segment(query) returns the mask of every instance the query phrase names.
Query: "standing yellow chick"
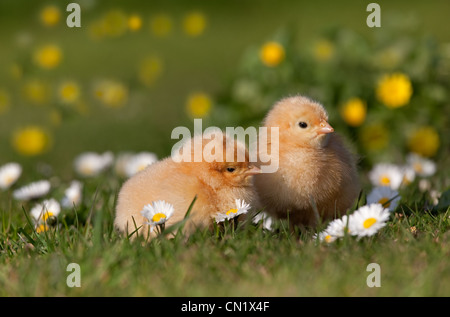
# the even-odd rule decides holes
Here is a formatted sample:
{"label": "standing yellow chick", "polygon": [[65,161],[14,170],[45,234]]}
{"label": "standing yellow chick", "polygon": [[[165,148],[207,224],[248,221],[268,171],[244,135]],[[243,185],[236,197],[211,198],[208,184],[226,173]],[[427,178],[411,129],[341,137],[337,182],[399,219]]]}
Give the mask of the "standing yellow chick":
{"label": "standing yellow chick", "polygon": [[360,190],[355,157],[345,146],[341,138],[335,132],[328,122],[328,116],[326,110],[320,104],[302,96],[295,96],[280,100],[268,113],[264,122],[265,127],[278,127],[279,139],[278,144],[268,144],[268,149],[279,168],[275,173],[265,173],[255,176],[254,181],[262,207],[271,214],[279,218],[288,218],[292,226],[316,226],[319,219],[326,220],[337,216],[351,207],[358,195]]}
{"label": "standing yellow chick", "polygon": [[[248,153],[244,145],[234,139],[216,131],[214,134],[196,136],[185,143],[177,154],[150,165],[144,170],[127,180],[122,187],[119,193],[116,211],[115,225],[120,231],[131,233],[139,228],[138,233],[146,236],[148,231],[148,221],[141,213],[145,205],[161,200],[173,205],[175,211],[165,224],[169,226],[184,219],[186,213],[195,196],[197,197],[185,227],[185,233],[190,234],[198,227],[208,227],[213,223],[215,215],[220,212],[225,212],[235,207],[235,200],[240,199],[250,204],[256,203],[256,192],[252,184],[251,176],[260,172],[259,168],[250,164]],[[244,162],[238,162],[239,150],[243,152]],[[201,150],[200,156],[194,152]]]}

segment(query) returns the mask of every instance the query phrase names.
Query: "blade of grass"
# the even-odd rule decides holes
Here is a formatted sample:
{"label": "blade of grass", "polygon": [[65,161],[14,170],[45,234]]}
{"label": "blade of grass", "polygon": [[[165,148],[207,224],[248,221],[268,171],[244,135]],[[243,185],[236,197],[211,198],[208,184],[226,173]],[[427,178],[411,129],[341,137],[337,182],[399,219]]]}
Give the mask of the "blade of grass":
{"label": "blade of grass", "polygon": [[165,229],[160,235],[164,237],[171,233],[177,230],[177,234],[183,230],[184,226],[188,219],[192,210],[196,200],[197,200],[197,194],[193,199],[188,208],[188,209],[185,214],[183,220],[180,221],[166,228]]}

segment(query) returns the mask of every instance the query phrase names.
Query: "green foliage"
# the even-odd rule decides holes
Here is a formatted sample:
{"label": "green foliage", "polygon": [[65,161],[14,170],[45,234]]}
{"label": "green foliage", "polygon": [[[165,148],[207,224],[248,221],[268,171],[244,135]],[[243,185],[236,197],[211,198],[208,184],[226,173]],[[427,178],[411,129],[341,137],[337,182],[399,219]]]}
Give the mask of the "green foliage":
{"label": "green foliage", "polygon": [[[337,27],[324,31],[322,36],[305,42],[290,28],[283,28],[267,39],[283,45],[285,52],[285,57],[278,65],[271,67],[264,64],[261,59],[262,43],[253,43],[244,55],[234,76],[217,98],[218,108],[212,115],[214,119],[221,126],[247,126],[252,125],[259,126],[266,113],[275,102],[284,97],[297,94],[305,95],[324,104],[330,114],[330,121],[337,131],[347,136],[356,146],[357,153],[366,159],[363,163],[368,166],[381,160],[400,160],[412,149],[407,145],[411,136],[419,127],[432,126],[440,137],[440,151],[432,154],[438,157],[448,155],[448,116],[442,116],[443,112],[448,113],[450,109],[449,95],[446,87],[450,87],[450,56],[447,44],[440,44],[430,35],[417,28],[416,21],[408,17],[392,16],[383,20],[383,27],[375,31],[370,35],[363,35],[349,28]],[[384,74],[404,73],[412,83],[413,95],[399,108],[389,108],[377,97],[376,89]],[[346,123],[340,114],[342,106],[352,98],[360,98],[367,106],[367,115],[363,124],[353,127]],[[370,138],[363,136],[368,127],[375,127],[387,138],[380,146],[370,145]]]}

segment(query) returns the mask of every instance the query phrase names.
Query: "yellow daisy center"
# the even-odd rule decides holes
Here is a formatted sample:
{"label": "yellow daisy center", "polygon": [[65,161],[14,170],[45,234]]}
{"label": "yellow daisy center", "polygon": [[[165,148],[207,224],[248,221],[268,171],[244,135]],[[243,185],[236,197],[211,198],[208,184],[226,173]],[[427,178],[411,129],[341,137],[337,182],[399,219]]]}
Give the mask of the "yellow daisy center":
{"label": "yellow daisy center", "polygon": [[402,183],[406,185],[412,184],[411,183],[411,182],[405,175],[402,180]]}
{"label": "yellow daisy center", "polygon": [[4,182],[6,185],[10,185],[15,179],[13,176],[9,175],[7,175],[4,180]]}
{"label": "yellow daisy center", "polygon": [[325,242],[330,243],[332,239],[332,236],[331,235],[327,235],[326,237],[325,235],[325,239],[324,237]]}
{"label": "yellow daisy center", "polygon": [[51,217],[55,215],[51,212],[47,212],[43,214],[42,219],[44,222]]}
{"label": "yellow daisy center", "polygon": [[154,222],[158,222],[162,220],[160,219],[165,219],[166,217],[166,215],[162,213],[157,213],[152,217],[152,221]]}
{"label": "yellow daisy center", "polygon": [[44,224],[39,225],[36,229],[36,232],[39,233],[43,232],[47,230],[47,226]]}
{"label": "yellow daisy center", "polygon": [[138,171],[142,171],[145,170],[148,165],[149,164],[143,164],[139,165],[137,169]]}
{"label": "yellow daisy center", "polygon": [[225,213],[227,214],[225,215],[230,215],[232,213],[236,214],[238,210],[236,209],[231,209]]}
{"label": "yellow daisy center", "polygon": [[389,203],[387,202],[391,199],[384,197],[382,198],[378,201],[381,205],[385,207],[389,207],[390,205],[390,201]]}
{"label": "yellow daisy center", "polygon": [[385,176],[383,176],[380,178],[380,182],[382,185],[386,185],[385,186],[390,184],[390,180],[389,177]]}
{"label": "yellow daisy center", "polygon": [[422,164],[418,163],[414,163],[413,166],[414,170],[418,173],[422,173],[423,171],[423,169]]}
{"label": "yellow daisy center", "polygon": [[363,227],[366,229],[370,228],[371,226],[377,222],[376,218],[370,218],[366,219],[363,223]]}
{"label": "yellow daisy center", "polygon": [[94,171],[94,169],[89,165],[85,164],[80,167],[80,170],[83,175],[89,175],[87,176],[93,175]]}

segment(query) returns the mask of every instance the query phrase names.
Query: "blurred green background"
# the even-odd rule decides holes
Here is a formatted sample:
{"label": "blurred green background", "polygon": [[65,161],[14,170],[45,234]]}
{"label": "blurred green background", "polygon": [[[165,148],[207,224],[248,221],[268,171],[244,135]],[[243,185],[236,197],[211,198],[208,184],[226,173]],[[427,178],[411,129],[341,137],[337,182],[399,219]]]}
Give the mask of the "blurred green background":
{"label": "blurred green background", "polygon": [[[330,113],[332,125],[348,137],[362,157],[398,160],[409,151],[408,139],[418,125],[430,126],[439,137],[438,148],[428,156],[443,164],[447,164],[448,141],[450,34],[446,27],[450,11],[450,1],[376,1],[381,7],[381,28],[369,28],[366,24],[368,1],[208,1],[114,1],[82,0],[76,1],[81,7],[81,28],[68,28],[65,22],[67,1],[49,1],[1,0],[0,6],[0,165],[10,161],[17,161],[23,164],[26,170],[35,172],[40,163],[48,164],[59,176],[69,179],[72,174],[72,159],[80,153],[87,151],[151,151],[162,157],[167,156],[176,140],[169,139],[172,128],[179,126],[193,127],[193,114],[187,107],[190,101],[200,103],[200,113],[210,125],[224,126],[257,125],[274,101],[291,93],[300,93],[311,96],[324,104]],[[398,109],[385,108],[376,97],[375,89],[378,77],[385,73],[400,72],[407,75],[413,86],[413,93],[408,104]],[[45,147],[30,155],[17,148],[18,131],[29,126],[38,126],[50,140]],[[367,119],[359,127],[350,127],[339,115],[339,107],[351,97],[363,98],[367,106]],[[365,126],[382,122],[392,135],[381,148],[367,149],[360,141],[360,132]],[[285,52],[279,65],[269,67],[261,62],[259,53],[264,44],[273,40],[283,46]],[[373,59],[381,50],[398,47],[402,59],[394,65],[383,67],[374,66]],[[258,98],[251,101],[236,97],[236,83],[243,82],[258,87]],[[49,68],[38,56],[47,45],[56,45],[59,56]],[[314,46],[324,41],[332,45],[321,48],[334,56],[329,62],[313,60]],[[61,99],[61,86],[69,81],[76,86],[78,93],[70,101]]]}

